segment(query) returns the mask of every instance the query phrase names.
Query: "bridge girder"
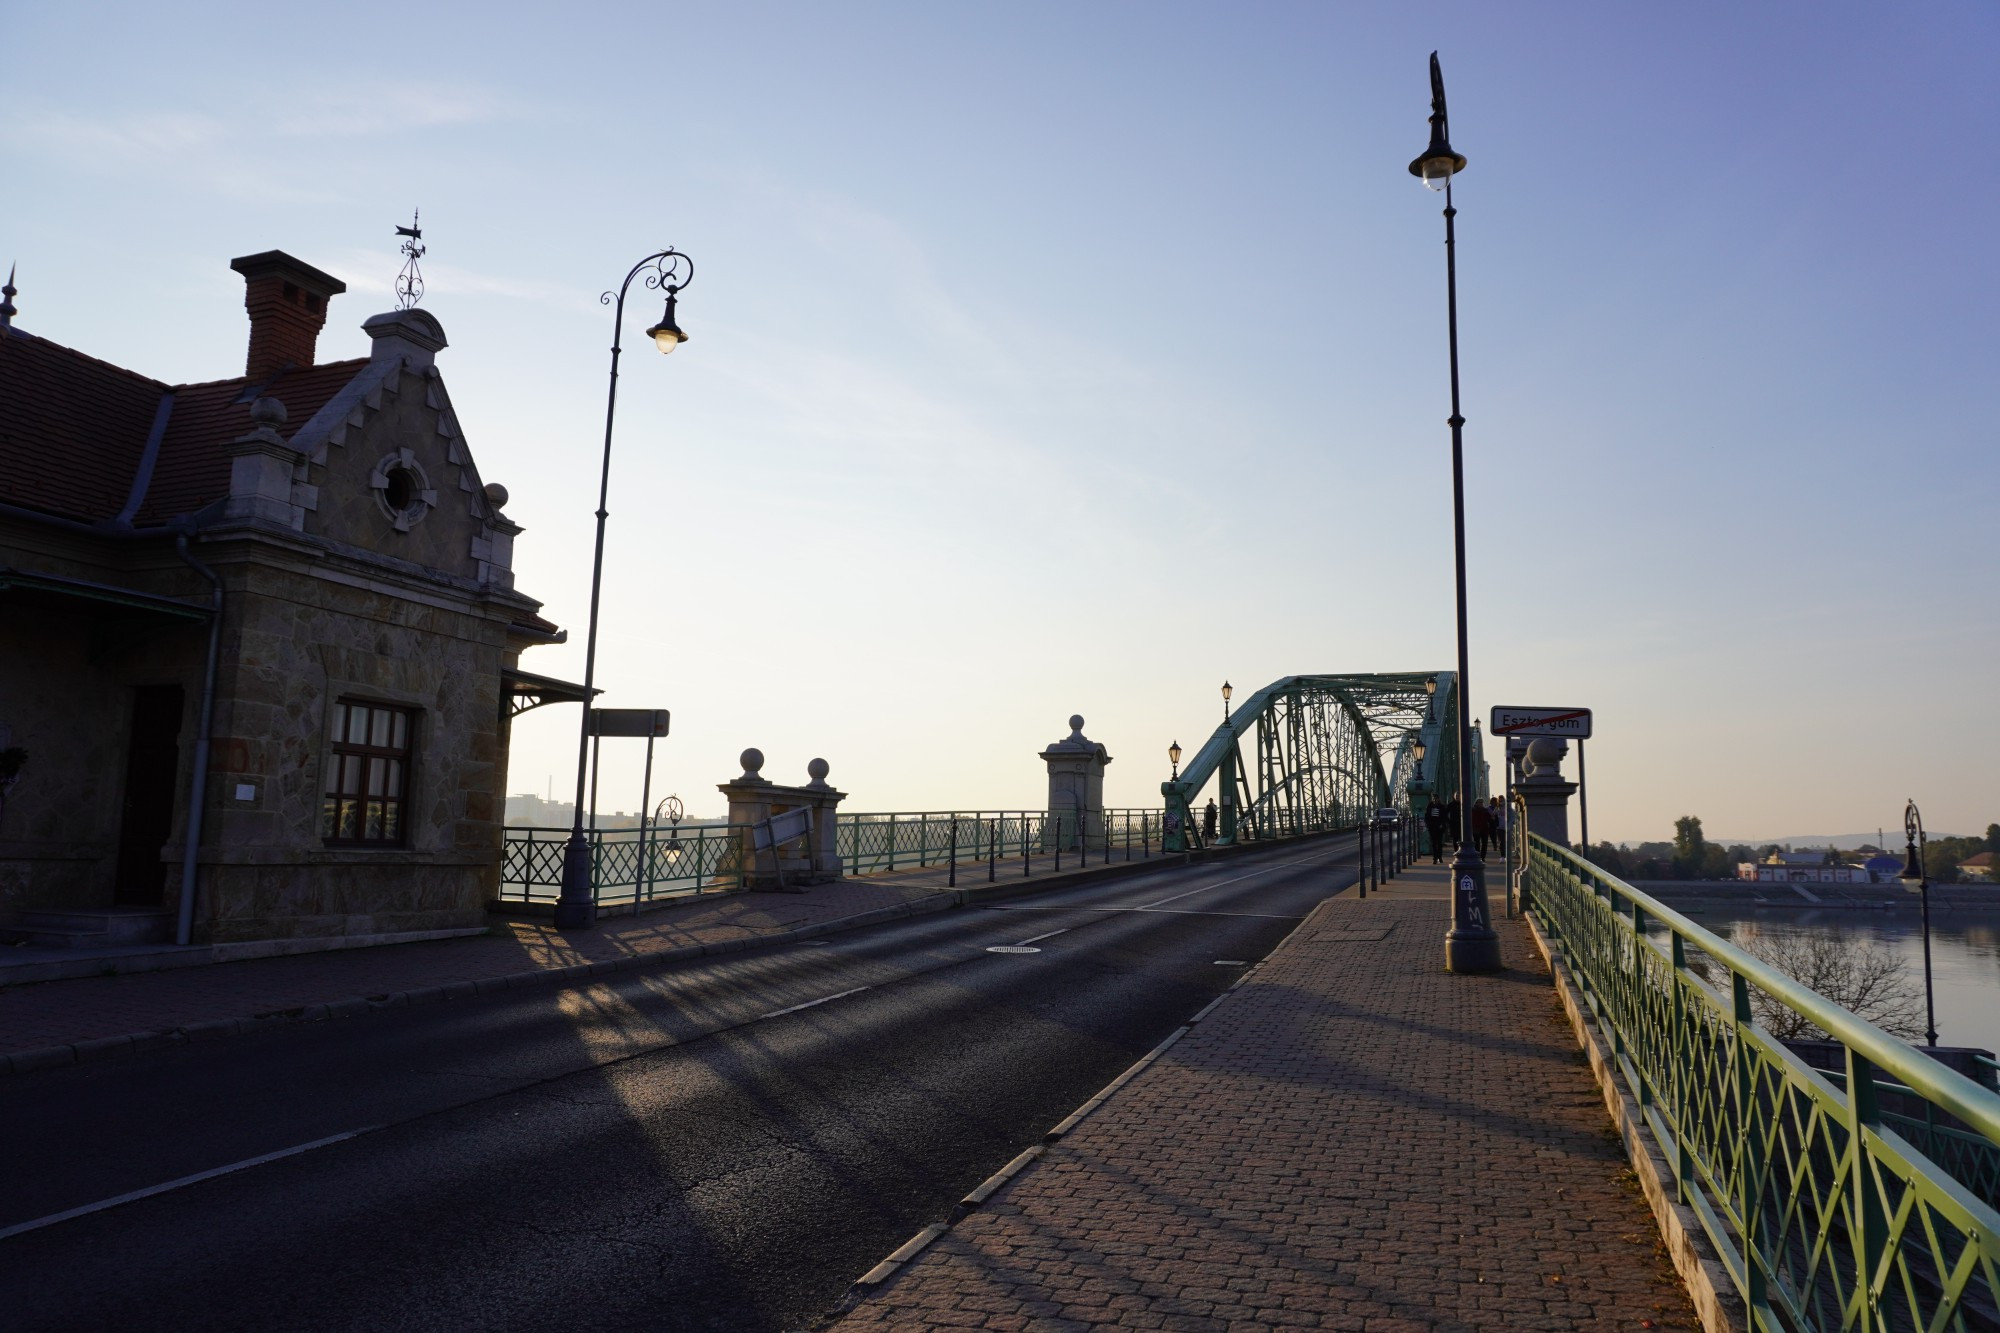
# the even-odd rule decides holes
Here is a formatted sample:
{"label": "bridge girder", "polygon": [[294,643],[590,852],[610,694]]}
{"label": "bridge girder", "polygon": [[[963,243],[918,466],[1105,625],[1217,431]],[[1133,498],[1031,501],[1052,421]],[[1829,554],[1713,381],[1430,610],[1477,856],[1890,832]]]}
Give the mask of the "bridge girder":
{"label": "bridge girder", "polygon": [[[1219,816],[1216,842],[1275,837],[1353,826],[1375,809],[1390,806],[1418,813],[1427,800],[1447,800],[1460,792],[1458,710],[1454,671],[1287,676],[1255,692],[1220,725],[1176,778],[1161,784],[1169,815],[1168,850],[1181,850],[1196,802],[1213,779]],[[1484,758],[1477,761],[1471,787],[1475,798],[1487,794]],[[1254,767],[1244,762],[1242,741],[1254,739]],[[1414,755],[1418,739],[1426,752],[1420,764]]]}

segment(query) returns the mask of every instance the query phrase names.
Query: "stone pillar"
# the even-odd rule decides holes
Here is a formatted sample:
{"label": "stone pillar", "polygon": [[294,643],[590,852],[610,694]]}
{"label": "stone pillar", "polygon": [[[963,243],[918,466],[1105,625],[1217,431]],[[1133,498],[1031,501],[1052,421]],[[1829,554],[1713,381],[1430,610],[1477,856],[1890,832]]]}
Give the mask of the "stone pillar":
{"label": "stone pillar", "polygon": [[812,825],[805,839],[787,844],[780,859],[756,850],[752,830],[739,826],[735,851],[746,888],[777,887],[780,867],[786,884],[792,887],[841,879],[845,868],[836,848],[837,806],[846,795],[824,781],[830,768],[826,761],[815,757],[808,766],[809,783],[803,786],[778,786],[760,775],[765,761],[762,752],[752,747],[739,756],[745,772],[733,781],[717,785],[728,801],[728,816],[731,826],[754,825],[779,814],[802,808],[812,810]]}
{"label": "stone pillar", "polygon": [[1103,745],[1088,740],[1082,733],[1083,716],[1074,714],[1069,720],[1071,734],[1040,752],[1048,771],[1047,809],[1050,819],[1043,832],[1042,849],[1053,849],[1058,827],[1062,830],[1062,845],[1065,849],[1080,846],[1102,848],[1108,834],[1104,816],[1103,785],[1104,768],[1112,760]]}
{"label": "stone pillar", "polygon": [[1527,831],[1568,847],[1568,799],[1578,788],[1562,776],[1560,765],[1569,748],[1565,740],[1543,736],[1534,740],[1528,745],[1516,791],[1526,805]]}

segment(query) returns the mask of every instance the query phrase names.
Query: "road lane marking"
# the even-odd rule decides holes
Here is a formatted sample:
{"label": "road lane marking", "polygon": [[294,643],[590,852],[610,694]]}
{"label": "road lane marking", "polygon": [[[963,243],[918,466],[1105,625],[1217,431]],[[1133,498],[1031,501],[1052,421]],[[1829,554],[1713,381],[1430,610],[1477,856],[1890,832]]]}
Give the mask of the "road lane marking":
{"label": "road lane marking", "polygon": [[1038,942],[1067,932],[1070,928],[1061,928],[1017,942],[1022,946],[1032,945]]}
{"label": "road lane marking", "polygon": [[1132,907],[1094,907],[1059,905],[1022,905],[1018,906],[989,906],[978,909],[999,912],[1056,912],[1135,913],[1209,916],[1280,920],[1303,920],[1303,914],[1275,914],[1188,909]]}
{"label": "road lane marking", "polygon": [[1005,945],[1001,946],[989,946],[985,952],[1003,954],[1030,954],[1042,951],[1037,947],[1018,945]]}
{"label": "road lane marking", "polygon": [[768,1020],[820,1005],[871,989],[871,986],[860,986],[831,995],[762,1015],[758,1021]]}
{"label": "road lane marking", "polygon": [[373,1132],[378,1126],[370,1126],[268,1153],[166,1182],[1,1229],[0,1241],[70,1220],[171,1191],[196,1183],[296,1155]]}
{"label": "road lane marking", "polygon": [[1324,857],[1314,860],[1277,863],[1227,879],[1192,889],[1138,906],[1142,908],[1153,908],[1198,893],[1208,891],[1276,870],[1293,867],[1318,865],[1324,863]]}

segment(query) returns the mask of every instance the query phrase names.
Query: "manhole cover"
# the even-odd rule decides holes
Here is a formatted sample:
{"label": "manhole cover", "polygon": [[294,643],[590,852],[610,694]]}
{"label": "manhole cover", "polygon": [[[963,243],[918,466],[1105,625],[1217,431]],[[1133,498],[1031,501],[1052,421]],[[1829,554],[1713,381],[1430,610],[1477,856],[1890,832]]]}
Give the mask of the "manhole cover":
{"label": "manhole cover", "polygon": [[1037,947],[1012,945],[1010,946],[989,946],[986,951],[1003,954],[1032,954],[1042,951]]}

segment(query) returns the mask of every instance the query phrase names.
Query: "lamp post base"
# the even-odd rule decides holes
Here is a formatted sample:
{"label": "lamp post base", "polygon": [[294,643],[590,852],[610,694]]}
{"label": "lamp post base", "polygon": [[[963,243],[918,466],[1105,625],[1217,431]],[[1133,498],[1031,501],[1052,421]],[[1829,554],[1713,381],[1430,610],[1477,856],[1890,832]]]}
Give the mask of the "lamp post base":
{"label": "lamp post base", "polygon": [[554,925],[557,930],[590,929],[595,924],[596,910],[591,891],[592,856],[589,842],[580,830],[574,830],[565,845],[560,896],[554,908]]}
{"label": "lamp post base", "polygon": [[1503,966],[1497,933],[1491,928],[1483,859],[1469,843],[1461,843],[1451,868],[1452,884],[1452,928],[1446,938],[1446,967],[1449,972],[1473,974],[1500,971]]}

